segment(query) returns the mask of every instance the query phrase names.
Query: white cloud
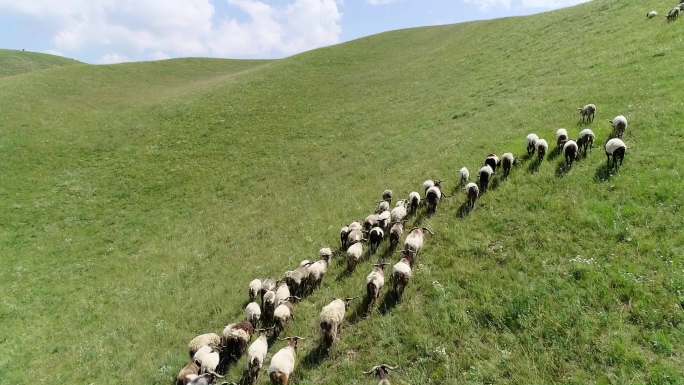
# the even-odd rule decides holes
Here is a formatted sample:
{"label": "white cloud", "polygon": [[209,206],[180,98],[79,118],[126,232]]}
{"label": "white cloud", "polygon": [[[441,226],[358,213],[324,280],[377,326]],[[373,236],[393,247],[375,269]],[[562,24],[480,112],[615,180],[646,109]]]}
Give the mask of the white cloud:
{"label": "white cloud", "polygon": [[114,53],[109,53],[104,55],[98,60],[98,64],[109,64],[125,62],[131,60],[127,57]]}
{"label": "white cloud", "polygon": [[226,2],[236,10],[244,14],[244,18],[217,15],[212,0],[61,0],[58,5],[52,0],[34,0],[28,1],[0,0],[0,10],[21,14],[54,26],[53,49],[69,54],[76,54],[84,52],[100,52],[100,62],[115,62],[133,59],[154,59],[178,56],[268,57],[283,56],[338,42],[341,34],[341,12],[336,0],[287,0],[286,4],[276,7],[259,0],[213,0]]}

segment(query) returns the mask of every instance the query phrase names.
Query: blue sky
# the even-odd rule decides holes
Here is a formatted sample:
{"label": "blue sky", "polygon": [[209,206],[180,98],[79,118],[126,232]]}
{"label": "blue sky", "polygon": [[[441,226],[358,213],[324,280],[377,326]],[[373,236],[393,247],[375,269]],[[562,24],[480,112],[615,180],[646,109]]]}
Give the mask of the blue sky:
{"label": "blue sky", "polygon": [[389,30],[418,26],[453,23],[465,21],[534,13],[576,4],[587,0],[0,0],[0,47],[53,53],[92,63],[109,63],[193,56],[240,58],[276,58]]}

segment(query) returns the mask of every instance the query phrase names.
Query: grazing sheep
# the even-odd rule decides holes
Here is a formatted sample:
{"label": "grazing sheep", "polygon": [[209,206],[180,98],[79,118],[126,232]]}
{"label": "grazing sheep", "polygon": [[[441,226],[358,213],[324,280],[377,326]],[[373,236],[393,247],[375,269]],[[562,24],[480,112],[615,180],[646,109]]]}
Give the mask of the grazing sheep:
{"label": "grazing sheep", "polygon": [[373,265],[373,269],[366,279],[366,289],[367,295],[366,299],[367,307],[366,314],[370,313],[370,310],[373,306],[375,302],[379,297],[385,282],[384,268],[388,263],[382,263]]}
{"label": "grazing sheep", "polygon": [[679,6],[676,6],[668,12],[667,16],[667,20],[668,22],[672,22],[677,20],[679,16],[679,14],[681,10]]}
{"label": "grazing sheep", "polygon": [[462,167],[459,172],[459,173],[460,186],[463,186],[468,183],[470,176],[469,170],[465,167]]}
{"label": "grazing sheep", "polygon": [[569,138],[567,130],[563,128],[561,128],[556,131],[557,144],[558,152],[560,152],[565,144],[567,142]]}
{"label": "grazing sheep", "polygon": [[309,273],[308,266],[311,264],[310,261],[303,261],[298,268],[292,271],[289,271],[285,273],[284,279],[288,287],[294,295],[303,296],[307,293],[309,280]]}
{"label": "grazing sheep", "polygon": [[581,108],[578,108],[579,113],[581,117],[581,121],[584,123],[589,123],[593,121],[595,117],[596,111],[597,113],[597,108],[595,104],[588,104]]}
{"label": "grazing sheep", "polygon": [[628,126],[628,122],[625,116],[621,115],[617,116],[612,120],[608,120],[613,128],[613,134],[615,137],[622,138],[624,134],[624,133]]}
{"label": "grazing sheep", "polygon": [[197,351],[193,357],[193,361],[200,367],[199,374],[210,373],[215,373],[216,370],[219,364],[220,358],[219,352],[218,350],[208,346],[203,346]]}
{"label": "grazing sheep", "polygon": [[199,376],[200,372],[200,366],[192,359],[186,366],[182,368],[177,376],[176,385],[187,385],[194,379]]}
{"label": "grazing sheep", "polygon": [[431,230],[427,228],[412,228],[409,232],[404,242],[404,249],[403,251],[406,257],[408,257],[412,265],[415,259],[423,248],[425,239],[425,232],[433,234]]}
{"label": "grazing sheep", "polygon": [[322,256],[323,259],[315,262],[308,267],[309,271],[310,284],[312,289],[319,287],[327,271],[330,256]]}
{"label": "grazing sheep", "polygon": [[347,250],[347,260],[348,270],[351,271],[353,270],[361,258],[363,254],[363,243],[358,242],[351,245]]}
{"label": "grazing sheep", "polygon": [[516,159],[512,153],[505,153],[502,155],[502,159],[501,161],[503,170],[503,174],[504,178],[508,177],[512,168],[516,163]]}
{"label": "grazing sheep", "polygon": [[271,358],[270,365],[268,370],[270,381],[272,385],[288,385],[290,377],[294,370],[297,345],[299,340],[304,340],[304,338],[298,337],[289,337],[282,340],[288,340],[288,346],[281,349]]}
{"label": "grazing sheep", "polygon": [[479,196],[479,189],[476,183],[468,183],[470,184],[466,185],[465,190],[467,197],[468,202],[468,206],[471,210],[473,208]]}
{"label": "grazing sheep", "polygon": [[407,202],[404,200],[400,200],[399,202],[398,200],[396,207],[391,210],[390,217],[391,223],[402,222],[407,215]]}
{"label": "grazing sheep", "polygon": [[383,201],[385,201],[389,203],[391,203],[393,196],[393,191],[388,189],[383,192],[382,197]]}
{"label": "grazing sheep", "polygon": [[261,293],[262,283],[260,279],[253,279],[249,284],[249,297],[250,301],[254,301],[260,294]]}
{"label": "grazing sheep", "polygon": [[371,228],[378,226],[379,218],[380,218],[380,214],[372,214],[368,216],[367,216],[364,222],[364,226],[363,227],[366,232],[370,231]]}
{"label": "grazing sheep", "polygon": [[208,346],[212,348],[217,349],[221,347],[222,343],[221,338],[218,334],[214,333],[205,333],[207,334],[202,334],[195,337],[188,343],[188,349],[190,358],[192,359],[196,352],[203,346]]}
{"label": "grazing sheep", "polygon": [[579,149],[582,153],[586,155],[587,151],[592,149],[595,138],[594,132],[591,129],[587,128],[581,131],[578,138],[577,142]]}
{"label": "grazing sheep", "polygon": [[345,226],[341,228],[340,233],[340,244],[342,248],[346,248],[347,237],[348,237],[350,230],[348,226]]}
{"label": "grazing sheep", "polygon": [[369,236],[369,241],[370,253],[373,254],[376,252],[381,243],[384,238],[384,232],[382,228],[378,227],[375,227],[370,231]]}
{"label": "grazing sheep", "polygon": [[494,173],[492,169],[489,165],[484,165],[479,171],[479,176],[480,190],[484,193],[487,191],[492,174]]}
{"label": "grazing sheep", "polygon": [[249,321],[245,321],[235,324],[230,324],[225,327],[222,333],[223,353],[223,360],[227,359],[237,361],[244,353],[255,329]]}
{"label": "grazing sheep", "polygon": [[261,309],[258,303],[256,302],[251,302],[246,306],[245,310],[245,314],[247,319],[252,325],[252,326],[256,328],[259,321],[261,317]]}
{"label": "grazing sheep", "polygon": [[397,263],[393,267],[393,272],[392,276],[393,280],[393,289],[397,297],[400,298],[402,295],[404,290],[412,276],[411,261],[409,258],[404,257]]}
{"label": "grazing sheep", "polygon": [[538,154],[538,158],[539,160],[543,160],[548,150],[548,144],[546,140],[544,139],[539,139],[535,142],[536,144],[536,149]]}
{"label": "grazing sheep", "polygon": [[289,298],[286,300],[282,301],[276,308],[274,312],[274,334],[279,335],[284,329],[287,325],[291,319],[294,319],[293,312],[293,306],[291,302],[289,302]]}
{"label": "grazing sheep", "polygon": [[388,201],[384,201],[384,200],[379,202],[377,207],[376,212],[377,214],[381,213],[390,209],[390,204]]}
{"label": "grazing sheep", "polygon": [[390,247],[391,249],[395,249],[399,242],[403,233],[403,222],[397,222],[392,225],[390,232]]}
{"label": "grazing sheep", "polygon": [[330,262],[331,258],[332,260],[333,253],[331,248],[327,247],[323,248],[322,247],[319,251],[319,257],[327,262]]}
{"label": "grazing sheep", "polygon": [[536,134],[532,133],[531,133],[527,135],[527,150],[528,156],[532,156],[535,153],[536,149],[536,143],[539,139],[539,138]]}
{"label": "grazing sheep", "polygon": [[442,197],[441,185],[441,181],[436,181],[434,186],[430,187],[426,192],[426,198],[428,213],[435,213],[438,205]]}
{"label": "grazing sheep", "polygon": [[275,294],[275,303],[278,304],[290,298],[291,297],[291,293],[287,283],[283,282],[281,282],[278,286],[276,291]]}
{"label": "grazing sheep", "polygon": [[262,319],[265,324],[270,324],[273,320],[273,316],[276,304],[276,294],[274,290],[269,290],[264,294],[262,302]]}
{"label": "grazing sheep", "polygon": [[260,335],[249,347],[247,351],[248,361],[249,384],[255,384],[258,379],[259,373],[262,367],[268,351],[268,341],[266,335]]}
{"label": "grazing sheep", "polygon": [[389,211],[385,211],[380,214],[379,213],[377,227],[379,227],[386,231],[388,231],[391,223],[391,212]]}
{"label": "grazing sheep", "polygon": [[385,364],[381,364],[372,368],[369,372],[364,372],[364,374],[373,374],[380,379],[378,385],[390,385],[389,378],[389,371],[397,369]]}
{"label": "grazing sheep", "polygon": [[658,16],[658,12],[654,10],[651,11],[647,13],[647,18],[650,19],[654,18]]}
{"label": "grazing sheep", "polygon": [[489,154],[485,160],[484,165],[489,165],[495,175],[497,169],[501,162],[500,160],[496,154]]}
{"label": "grazing sheep", "polygon": [[424,191],[427,192],[427,190],[435,185],[435,182],[432,180],[426,180],[423,184]]}
{"label": "grazing sheep", "polygon": [[417,212],[419,205],[420,207],[421,198],[419,193],[417,192],[411,192],[409,195],[409,209],[410,213],[414,214]]}
{"label": "grazing sheep", "polygon": [[[623,162],[626,150],[626,146],[624,142],[618,138],[613,138],[608,141],[605,146],[605,152],[606,150],[608,169],[614,168],[617,169],[618,165],[621,166]],[[612,166],[611,163],[611,156],[612,158]]]}
{"label": "grazing sheep", "polygon": [[578,146],[576,142],[572,140],[568,140],[563,147],[563,151],[565,158],[566,167],[571,167],[573,163],[578,157]]}
{"label": "grazing sheep", "polygon": [[330,347],[338,337],[345,314],[350,302],[356,298],[346,298],[346,300],[338,299],[333,300],[330,304],[324,306],[320,314],[320,327],[323,341],[326,346]]}

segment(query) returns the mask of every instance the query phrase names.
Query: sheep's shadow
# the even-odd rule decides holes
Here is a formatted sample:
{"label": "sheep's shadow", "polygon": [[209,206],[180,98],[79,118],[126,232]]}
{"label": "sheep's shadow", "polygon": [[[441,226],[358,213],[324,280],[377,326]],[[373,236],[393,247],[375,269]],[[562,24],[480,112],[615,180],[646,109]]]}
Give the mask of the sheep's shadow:
{"label": "sheep's shadow", "polygon": [[520,161],[520,162],[524,163],[532,159],[534,155],[534,154],[525,153],[525,154],[518,158]]}
{"label": "sheep's shadow", "polygon": [[562,152],[562,148],[557,146],[553,151],[548,154],[549,161],[550,160],[554,160],[560,156]]}
{"label": "sheep's shadow", "polygon": [[572,169],[572,165],[566,165],[566,161],[561,161],[563,162],[558,162],[555,173],[556,177],[562,178],[563,177]]}
{"label": "sheep's shadow", "polygon": [[469,205],[468,201],[466,201],[462,203],[458,209],[457,213],[458,217],[462,218],[462,219],[466,217],[471,213],[474,208]]}
{"label": "sheep's shadow", "polygon": [[330,356],[330,349],[323,341],[319,341],[318,345],[313,349],[304,357],[302,362],[302,366],[307,369],[312,369],[317,367]]}
{"label": "sheep's shadow", "polygon": [[347,266],[343,269],[343,270],[339,272],[335,279],[336,282],[340,282],[352,276],[356,268],[356,265],[355,267],[351,269]]}
{"label": "sheep's shadow", "polygon": [[380,314],[385,315],[389,314],[401,301],[401,296],[394,290],[389,290],[385,295],[379,307]]}
{"label": "sheep's shadow", "polygon": [[353,325],[364,319],[368,318],[369,310],[370,310],[371,302],[370,298],[366,295],[364,295],[363,300],[359,302],[351,313],[348,319],[349,324]]}
{"label": "sheep's shadow", "polygon": [[427,208],[426,208],[422,210],[419,210],[414,219],[413,223],[413,227],[420,227],[427,216],[428,218]]}
{"label": "sheep's shadow", "polygon": [[493,177],[488,187],[488,190],[494,191],[499,188],[500,184],[501,186],[502,181],[500,176]]}
{"label": "sheep's shadow", "polygon": [[603,163],[603,164],[599,166],[596,170],[594,177],[595,181],[600,182],[605,182],[609,180],[612,175],[611,173],[614,169],[608,166],[608,163]]}
{"label": "sheep's shadow", "polygon": [[535,157],[530,163],[528,167],[528,172],[531,173],[537,173],[543,161],[544,160],[538,157]]}

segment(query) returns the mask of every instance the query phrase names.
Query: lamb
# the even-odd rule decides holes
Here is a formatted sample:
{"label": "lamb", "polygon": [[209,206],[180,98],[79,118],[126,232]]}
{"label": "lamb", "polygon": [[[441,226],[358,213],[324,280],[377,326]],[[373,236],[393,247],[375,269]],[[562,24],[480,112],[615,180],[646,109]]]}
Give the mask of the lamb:
{"label": "lamb", "polygon": [[508,177],[513,166],[518,162],[512,153],[504,153],[502,156],[502,161],[503,174],[504,178]]}
{"label": "lamb", "polygon": [[274,334],[278,335],[282,332],[289,322],[290,320],[294,319],[293,310],[293,306],[289,299],[282,301],[276,308],[274,312],[274,322],[275,320],[274,329]]}
{"label": "lamb", "polygon": [[496,173],[496,168],[500,165],[501,161],[500,160],[496,154],[489,154],[485,160],[484,165],[489,165],[491,168],[494,174]]}
{"label": "lamb", "polygon": [[425,232],[430,232],[428,233],[433,234],[431,230],[427,228],[414,228],[409,231],[409,233],[404,242],[404,254],[408,257],[412,264],[414,260],[418,255],[422,249],[424,245],[425,236]]}
{"label": "lamb", "polygon": [[382,263],[373,265],[373,269],[370,274],[366,278],[366,289],[367,295],[366,299],[367,307],[366,314],[370,313],[370,310],[373,306],[375,302],[379,297],[385,282],[384,268],[388,263]]}
{"label": "lamb", "polygon": [[378,385],[390,385],[389,379],[389,371],[397,369],[385,364],[381,364],[372,368],[369,372],[364,372],[364,374],[373,374],[380,379]]}
{"label": "lamb", "polygon": [[409,209],[410,213],[414,214],[417,212],[419,205],[420,207],[421,198],[419,193],[414,191],[409,194]]}
{"label": "lamb", "polygon": [[494,173],[492,169],[489,165],[484,165],[479,171],[479,178],[480,188],[483,194],[487,191],[492,174]]}
{"label": "lamb", "polygon": [[222,360],[227,359],[237,361],[244,353],[255,329],[249,321],[245,321],[235,324],[230,324],[225,327],[222,333],[223,355]]}
{"label": "lamb", "polygon": [[[606,152],[608,168],[613,168],[617,169],[619,162],[619,166],[621,166],[623,162],[626,150],[626,145],[621,139],[617,138],[613,138],[608,141],[605,146],[605,152]],[[611,156],[612,158],[612,166],[611,163]]]}
{"label": "lamb", "polygon": [[259,373],[262,367],[268,351],[268,341],[266,335],[260,335],[249,347],[247,351],[248,362],[249,384],[254,384],[258,379]]}
{"label": "lamb", "polygon": [[250,301],[254,301],[260,294],[261,293],[262,283],[260,279],[253,279],[249,284],[249,297]]}
{"label": "lamb", "polygon": [[397,222],[392,225],[390,232],[390,247],[391,249],[395,249],[399,242],[402,236],[403,232],[403,222]]}
{"label": "lamb", "polygon": [[261,317],[261,309],[258,303],[256,302],[251,302],[246,306],[245,310],[245,314],[247,319],[252,325],[252,326],[256,328],[259,321]]}
{"label": "lamb", "polygon": [[571,167],[573,163],[578,157],[578,146],[576,142],[572,140],[568,140],[563,147],[563,152],[565,157],[566,167]]}
{"label": "lamb", "polygon": [[651,11],[647,13],[647,18],[650,19],[654,18],[658,16],[658,12],[654,10]]}
{"label": "lamb", "polygon": [[199,374],[210,373],[215,373],[220,361],[220,356],[218,350],[208,346],[203,346],[197,351],[193,357],[193,361],[199,366]]}
{"label": "lamb", "polygon": [[628,126],[628,122],[626,118],[622,115],[618,115],[620,116],[616,116],[613,120],[609,120],[613,128],[613,134],[618,138],[622,138],[624,134],[624,133]]}
{"label": "lamb", "polygon": [[536,134],[532,133],[531,133],[527,135],[527,150],[528,156],[532,156],[535,153],[536,149],[536,143],[539,139],[539,138]]}
{"label": "lamb", "polygon": [[262,320],[267,324],[271,323],[273,319],[273,316],[276,304],[276,294],[274,290],[269,290],[264,294],[262,302]]}
{"label": "lamb", "polygon": [[468,183],[470,176],[469,170],[465,167],[462,167],[459,172],[460,179],[459,177],[460,182],[460,186],[463,186]]}
{"label": "lamb", "polygon": [[469,183],[465,188],[466,193],[468,202],[468,206],[471,210],[474,206],[479,196],[479,189],[476,183]]}
{"label": "lamb", "polygon": [[346,311],[351,301],[356,298],[347,298],[345,299],[335,299],[329,305],[324,306],[320,314],[320,327],[323,341],[327,347],[331,346],[337,338],[340,332],[342,323],[344,319]]}
{"label": "lamb", "polygon": [[382,197],[383,201],[385,201],[389,203],[391,203],[393,196],[393,191],[388,189],[383,192]]}
{"label": "lamb", "polygon": [[270,381],[272,385],[288,385],[290,377],[294,370],[295,360],[298,341],[305,339],[297,336],[283,339],[284,340],[288,340],[288,346],[281,349],[271,358],[270,365],[268,370]]}
{"label": "lamb", "polygon": [[678,19],[680,11],[680,7],[678,6],[670,10],[667,15],[667,21],[670,22],[676,21]]}
{"label": "lamb", "polygon": [[442,197],[441,185],[441,181],[436,181],[434,186],[430,187],[426,192],[426,199],[428,206],[428,213],[435,213],[438,205]]}
{"label": "lamb", "polygon": [[579,149],[582,153],[586,155],[587,151],[592,149],[595,138],[594,132],[591,129],[587,128],[581,131],[578,138],[577,143]]}
{"label": "lamb", "polygon": [[369,235],[370,253],[373,254],[376,252],[381,243],[384,238],[384,232],[382,228],[380,227],[375,227],[370,231]]}
{"label": "lamb", "polygon": [[207,334],[202,334],[195,337],[188,343],[188,349],[190,358],[192,359],[197,351],[204,346],[208,346],[212,348],[217,349],[221,347],[222,343],[221,338],[218,334],[214,333],[205,333]]}
{"label": "lamb", "polygon": [[353,270],[361,258],[363,254],[363,245],[360,241],[350,246],[347,250],[347,260],[348,270],[351,271]]}
{"label": "lamb", "polygon": [[435,185],[435,182],[432,180],[426,180],[423,184],[424,191],[427,192],[427,190]]}
{"label": "lamb", "polygon": [[384,200],[379,202],[377,207],[376,212],[377,214],[381,213],[390,209],[390,204],[388,201],[384,201]]}
{"label": "lamb", "polygon": [[391,210],[390,217],[392,223],[400,222],[404,220],[404,219],[407,215],[407,202],[404,200],[400,200],[399,202],[398,200],[396,207]]}
{"label": "lamb", "polygon": [[192,359],[186,366],[182,368],[177,376],[176,385],[187,385],[193,380],[199,376],[200,366]]}
{"label": "lamb", "polygon": [[538,139],[535,143],[537,152],[538,154],[538,158],[540,161],[544,159],[546,154],[548,150],[548,144],[546,140],[544,139]]}
{"label": "lamb", "polygon": [[578,108],[579,113],[581,117],[581,121],[584,123],[589,123],[593,121],[596,113],[597,112],[597,108],[595,104],[588,104],[581,108]]}
{"label": "lamb", "polygon": [[568,140],[569,138],[567,130],[563,128],[561,128],[556,131],[557,145],[557,146],[559,153],[563,148],[563,147]]}
{"label": "lamb", "polygon": [[393,280],[393,288],[395,295],[399,298],[402,296],[403,292],[409,281],[412,276],[411,261],[409,258],[404,257],[397,263],[393,267],[393,272],[392,276]]}

